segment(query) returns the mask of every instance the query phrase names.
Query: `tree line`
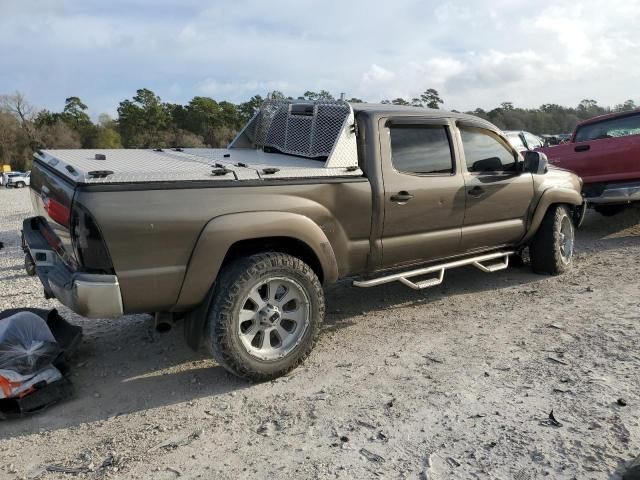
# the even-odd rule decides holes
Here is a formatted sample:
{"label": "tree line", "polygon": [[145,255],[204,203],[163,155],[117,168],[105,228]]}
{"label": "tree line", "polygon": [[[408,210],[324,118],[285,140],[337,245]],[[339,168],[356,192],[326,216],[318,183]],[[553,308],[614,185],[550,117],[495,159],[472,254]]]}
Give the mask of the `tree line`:
{"label": "tree line", "polygon": [[[102,113],[94,123],[87,112],[88,106],[77,96],[67,98],[61,113],[37,108],[19,92],[0,96],[0,164],[10,164],[15,171],[29,169],[33,152],[39,148],[128,148],[223,147],[231,141],[237,132],[253,115],[266,98],[256,94],[248,100],[239,104],[196,95],[186,105],[164,102],[154,91],[144,88],[138,90],[132,98],[121,101],[117,107],[118,119]],[[524,130],[539,134],[570,133],[579,121],[608,112],[629,111],[638,108],[632,99],[611,107],[601,107],[595,99],[584,99],[575,107],[567,107],[555,104],[544,104],[537,108],[518,108],[511,102],[505,102],[491,110],[476,109],[467,113],[481,117],[506,130]],[[383,99],[380,103],[439,109],[444,102],[437,90],[430,88],[412,99]],[[307,91],[296,99],[307,100],[335,100],[334,96],[325,89],[318,92]],[[277,90],[267,96],[273,99],[292,99]],[[347,100],[357,104],[365,101],[354,97]]]}

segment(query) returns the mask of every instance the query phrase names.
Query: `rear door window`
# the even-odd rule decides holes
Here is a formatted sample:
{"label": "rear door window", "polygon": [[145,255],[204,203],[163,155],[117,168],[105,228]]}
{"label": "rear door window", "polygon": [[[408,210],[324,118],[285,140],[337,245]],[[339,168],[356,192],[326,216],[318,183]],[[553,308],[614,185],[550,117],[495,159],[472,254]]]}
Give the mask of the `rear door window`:
{"label": "rear door window", "polygon": [[592,124],[582,126],[577,130],[575,142],[580,142],[603,139],[636,135],[640,134],[640,114],[633,115],[607,120]]}
{"label": "rear door window", "polygon": [[413,174],[436,175],[441,174],[450,175],[454,173],[454,164],[448,130],[445,126],[427,125],[393,125],[389,127],[390,134],[392,165],[399,172]]}

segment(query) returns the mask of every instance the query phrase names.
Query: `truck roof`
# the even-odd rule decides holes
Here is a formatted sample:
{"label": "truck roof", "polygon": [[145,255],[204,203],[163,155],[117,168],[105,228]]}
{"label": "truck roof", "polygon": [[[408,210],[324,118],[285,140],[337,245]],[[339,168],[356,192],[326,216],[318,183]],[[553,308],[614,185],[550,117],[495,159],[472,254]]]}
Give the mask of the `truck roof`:
{"label": "truck roof", "polygon": [[623,117],[640,113],[640,108],[635,110],[627,111],[610,113],[597,116],[590,118],[578,123],[577,127],[590,124],[597,123],[601,121],[606,120],[613,118]]}
{"label": "truck roof", "polygon": [[368,103],[350,103],[356,115],[361,112],[370,115],[380,116],[379,117],[392,115],[405,116],[411,116],[429,118],[449,118],[458,122],[462,122],[475,125],[495,131],[500,131],[495,125],[479,117],[473,115],[437,109],[432,109],[407,105],[382,104]]}
{"label": "truck roof", "polygon": [[259,110],[226,149],[203,148],[40,150],[33,156],[37,161],[77,184],[168,182],[183,181],[230,181],[341,177],[356,177],[364,175],[358,163],[355,129],[355,115],[362,114],[382,117],[392,115],[437,118],[451,118],[457,121],[498,131],[494,125],[472,115],[416,107],[381,104],[349,103],[342,101],[320,101],[268,100]]}

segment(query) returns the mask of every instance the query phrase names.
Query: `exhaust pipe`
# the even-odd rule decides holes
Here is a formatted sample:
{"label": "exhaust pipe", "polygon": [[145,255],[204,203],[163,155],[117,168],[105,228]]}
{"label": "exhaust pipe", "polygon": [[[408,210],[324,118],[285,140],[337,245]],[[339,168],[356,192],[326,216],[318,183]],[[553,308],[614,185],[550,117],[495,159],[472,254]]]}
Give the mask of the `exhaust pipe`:
{"label": "exhaust pipe", "polygon": [[170,331],[173,326],[174,322],[173,314],[168,312],[156,312],[154,318],[155,316],[155,330],[160,333],[165,333]]}

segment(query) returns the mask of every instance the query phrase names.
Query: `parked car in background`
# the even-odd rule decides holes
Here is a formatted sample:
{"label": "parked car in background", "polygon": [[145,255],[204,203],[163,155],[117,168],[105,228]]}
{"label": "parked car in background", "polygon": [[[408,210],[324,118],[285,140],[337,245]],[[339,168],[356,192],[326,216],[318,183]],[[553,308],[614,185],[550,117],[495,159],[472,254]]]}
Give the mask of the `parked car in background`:
{"label": "parked car in background", "polygon": [[541,137],[526,131],[503,131],[506,137],[514,148],[521,152],[527,151],[546,146],[545,140]]}
{"label": "parked car in background", "polygon": [[4,172],[4,173],[0,175],[0,177],[2,180],[1,184],[7,187],[8,187],[9,178],[14,175],[16,175],[21,173],[23,172],[16,172],[12,171],[10,172]]}
{"label": "parked car in background", "polygon": [[84,316],[102,318],[137,312],[157,312],[157,320],[184,316],[187,341],[194,349],[204,343],[222,366],[241,376],[256,380],[275,378],[298,366],[310,353],[323,320],[325,305],[323,287],[341,278],[354,277],[356,287],[371,287],[396,280],[416,290],[441,284],[446,270],[470,264],[487,273],[507,268],[509,257],[528,246],[534,272],[560,275],[572,265],[575,228],[584,214],[580,179],[570,172],[548,167],[545,154],[531,150],[523,157],[494,125],[476,117],[421,108],[338,102],[267,102],[227,149],[121,150],[44,150],[35,154],[31,192],[35,213],[23,223],[25,245],[47,294]]}
{"label": "parked car in background", "polygon": [[12,172],[7,174],[7,178],[5,186],[7,188],[14,187],[18,188],[22,188],[30,185],[30,178],[31,172],[30,171],[26,172]]}
{"label": "parked car in background", "polygon": [[18,173],[20,172],[6,171],[1,173],[0,174],[0,185],[6,185],[8,180],[8,176],[11,174]]}
{"label": "parked car in background", "polygon": [[555,165],[573,171],[583,179],[583,194],[590,206],[605,216],[613,215],[619,212],[632,202],[640,202],[640,109],[635,111],[610,114],[593,118],[578,124],[569,142],[558,146],[536,149],[547,154],[550,162]]}

